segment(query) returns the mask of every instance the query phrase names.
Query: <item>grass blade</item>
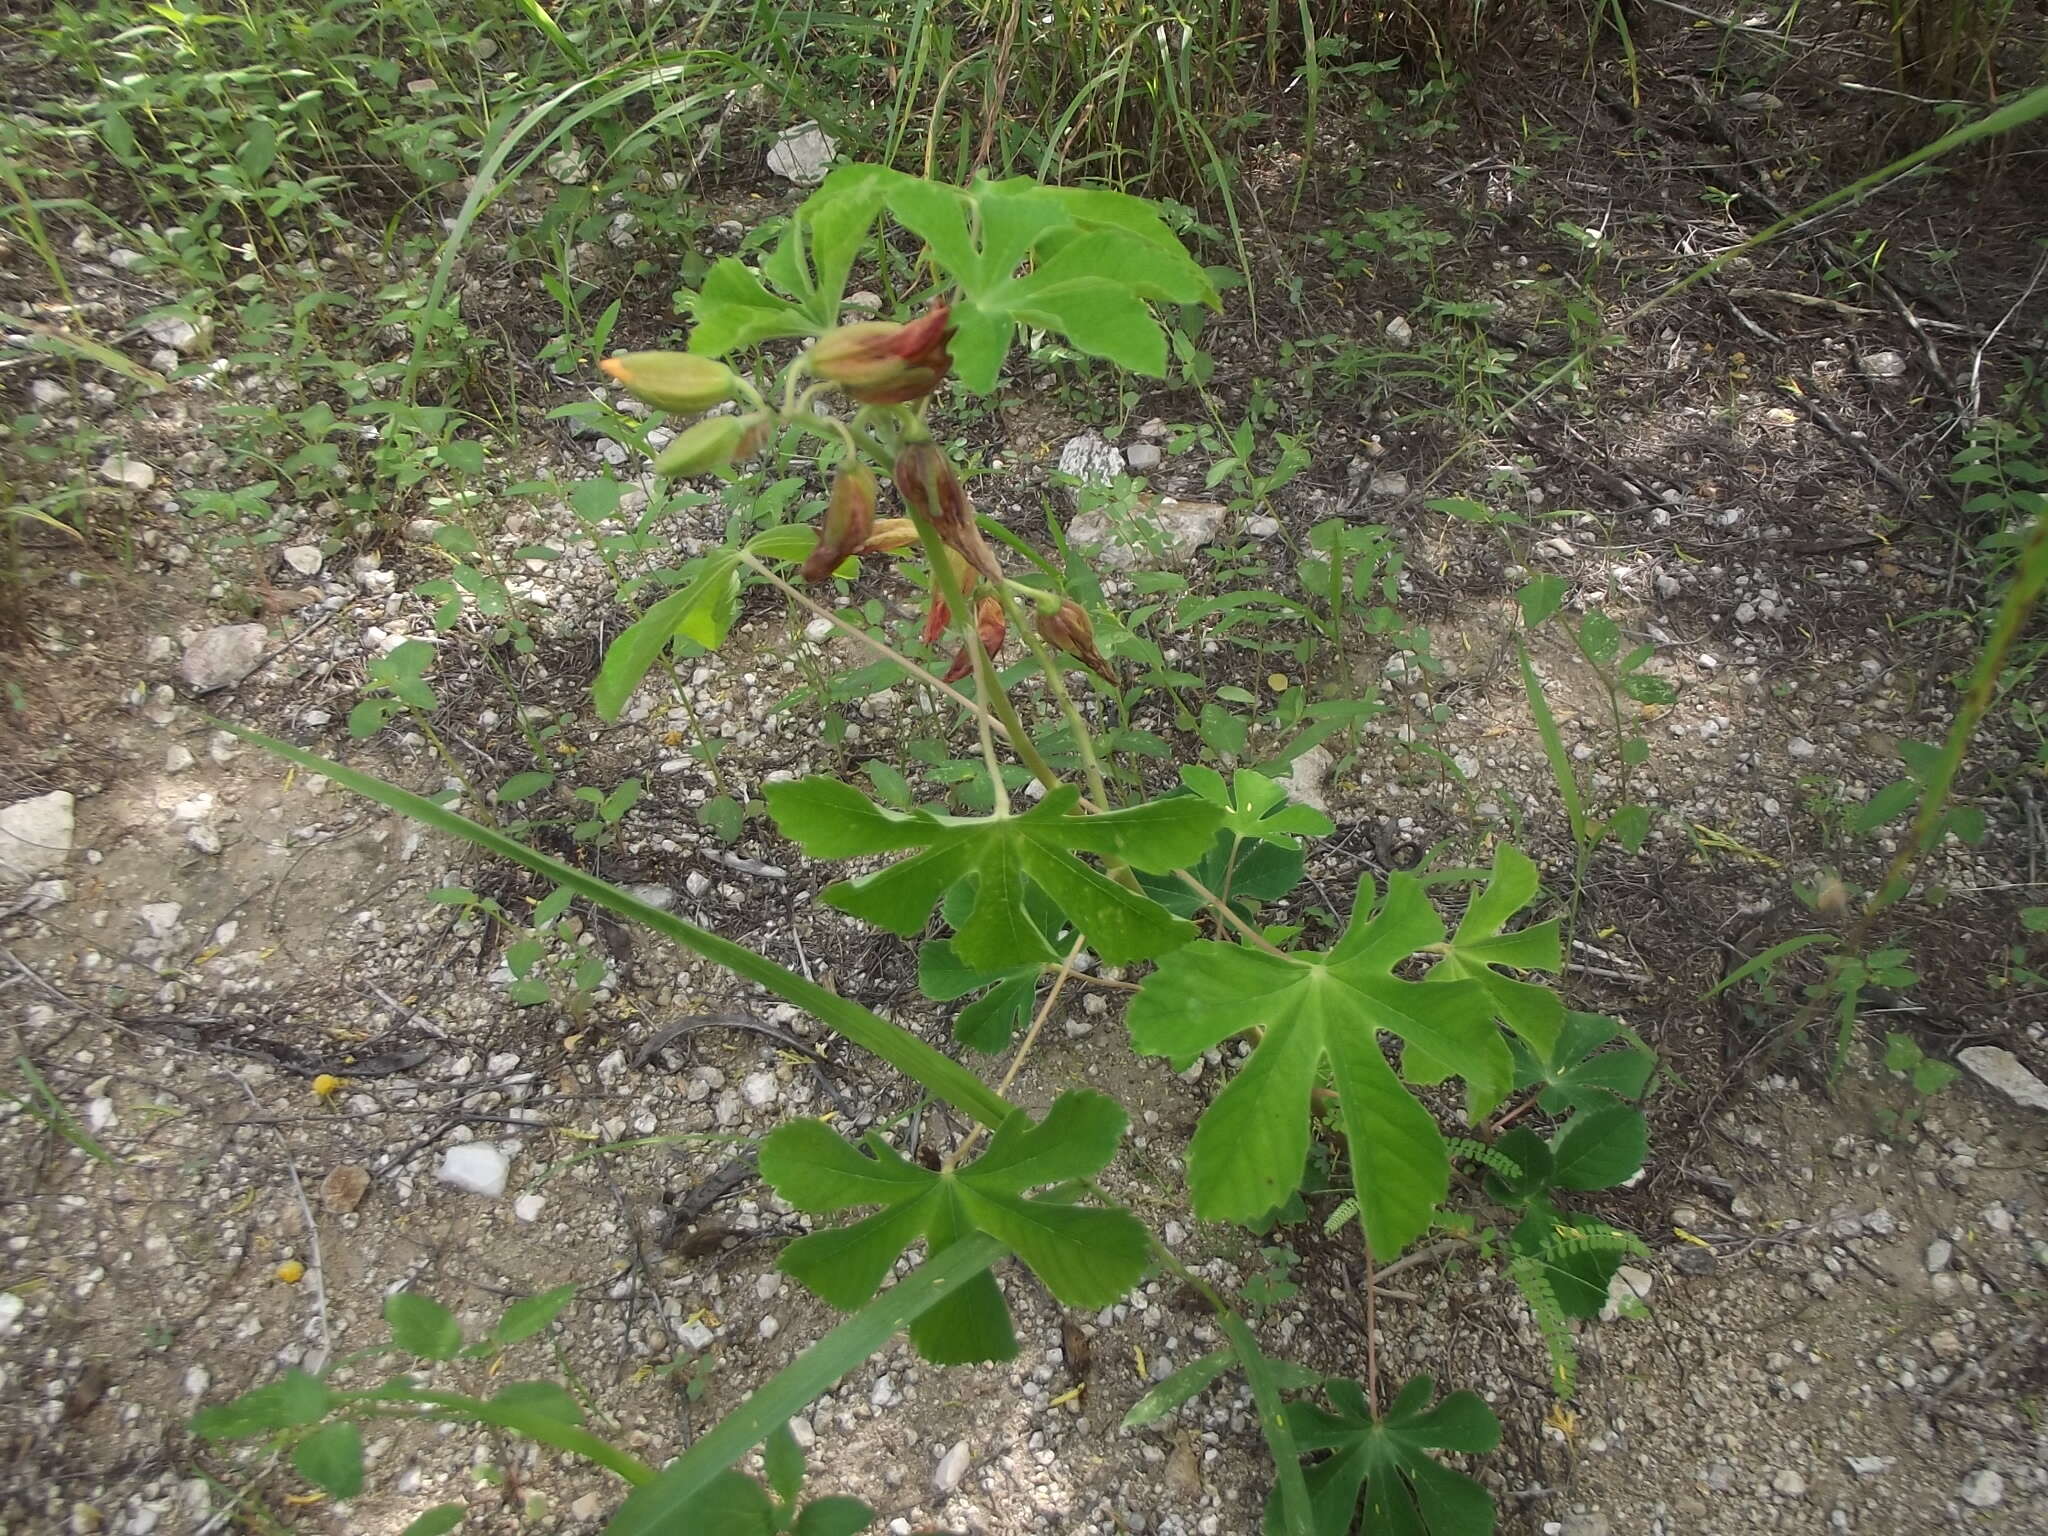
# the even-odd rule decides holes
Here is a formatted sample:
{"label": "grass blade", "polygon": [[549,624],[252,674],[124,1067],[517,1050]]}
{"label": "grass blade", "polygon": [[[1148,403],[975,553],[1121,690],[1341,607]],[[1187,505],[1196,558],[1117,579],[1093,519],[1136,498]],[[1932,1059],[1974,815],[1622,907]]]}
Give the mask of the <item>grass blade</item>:
{"label": "grass blade", "polygon": [[26,1055],[17,1057],[17,1066],[28,1083],[34,1096],[32,1100],[18,1101],[33,1116],[94,1159],[110,1167],[116,1165],[117,1159],[82,1127]]}
{"label": "grass blade", "polygon": [[1574,773],[1557,724],[1525,647],[1518,647],[1523,684],[1555,782],[1567,812],[1574,840],[1583,848],[1590,843],[1586,815]]}
{"label": "grass blade", "polygon": [[992,1129],[1014,1108],[972,1073],[899,1026],[736,943],[640,901],[612,885],[441,806],[373,776],[243,727],[216,721],[233,734],[401,814],[527,868],[603,908],[659,934],[804,1009],[855,1044],[888,1062],[932,1093]]}
{"label": "grass blade", "polygon": [[821,1338],[701,1437],[688,1451],[628,1498],[605,1530],[605,1536],[660,1536],[695,1529],[688,1514],[690,1501],[718,1474],[738,1462],[749,1450],[886,1344],[899,1329],[983,1273],[1008,1252],[1001,1243],[978,1232],[935,1255]]}
{"label": "grass blade", "polygon": [[1821,933],[1809,933],[1780,942],[1763,951],[1721,979],[1717,984],[1701,995],[1701,1002],[1709,999],[1759,972],[1767,969],[1786,956],[1816,944],[1836,942],[1836,935]]}

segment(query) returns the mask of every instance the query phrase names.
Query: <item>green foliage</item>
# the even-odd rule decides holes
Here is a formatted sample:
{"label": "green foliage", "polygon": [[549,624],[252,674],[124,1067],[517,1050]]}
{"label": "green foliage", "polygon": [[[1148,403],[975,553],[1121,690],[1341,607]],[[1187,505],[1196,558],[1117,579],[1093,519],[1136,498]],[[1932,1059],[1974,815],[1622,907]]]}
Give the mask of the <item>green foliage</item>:
{"label": "green foliage", "polygon": [[392,1331],[392,1341],[396,1347],[426,1359],[441,1361],[453,1359],[461,1350],[463,1342],[462,1328],[451,1312],[439,1303],[419,1293],[407,1291],[395,1293],[387,1299],[383,1314]]}
{"label": "green foliage", "polygon": [[[1225,812],[1222,826],[1209,850],[1188,870],[1197,885],[1223,899],[1248,918],[1263,903],[1284,897],[1301,882],[1303,867],[1301,837],[1327,836],[1333,829],[1328,817],[1310,808],[1290,803],[1281,787],[1263,774],[1239,768],[1228,783],[1214,770],[1197,764],[1181,768],[1182,782],[1193,795]],[[1200,911],[1207,898],[1177,875],[1141,875],[1140,884],[1155,901],[1175,914],[1189,917]]]}
{"label": "green foliage", "polygon": [[1087,852],[1154,871],[1166,871],[1201,854],[1213,837],[1222,814],[1206,804],[1184,807],[1161,801],[1093,816],[1075,813],[1080,793],[1071,787],[1055,790],[1026,813],[970,818],[881,807],[841,780],[815,777],[766,787],[767,805],[779,828],[811,857],[831,859],[920,850],[882,870],[828,887],[824,898],[834,906],[905,937],[918,935],[945,894],[971,879],[976,894],[953,943],[959,958],[982,970],[1001,970],[1058,958],[1026,906],[1027,891],[1034,888],[1072,921],[1098,953],[1114,964],[1149,958],[1192,937],[1193,926],[1081,861],[1076,852]]}
{"label": "green foliage", "polygon": [[1328,954],[1285,955],[1205,940],[1167,955],[1130,1004],[1132,1043],[1143,1053],[1168,1055],[1177,1069],[1251,1026],[1265,1032],[1249,1059],[1204,1112],[1189,1150],[1189,1184],[1195,1209],[1203,1218],[1254,1222],[1298,1186],[1309,1149],[1309,1100],[1325,1061],[1335,1085],[1366,1237],[1377,1255],[1392,1257],[1423,1231],[1448,1188],[1449,1158],[1434,1119],[1403,1085],[1381,1052],[1380,1034],[1390,1033],[1403,1043],[1402,1075],[1424,1086],[1462,1076],[1473,1113],[1483,1114],[1509,1090],[1512,1063],[1486,990],[1475,981],[1412,982],[1392,974],[1411,954],[1441,942],[1446,932],[1415,878],[1395,873],[1381,905],[1370,876],[1361,885],[1350,928]]}
{"label": "green foliage", "polygon": [[425,681],[425,673],[434,656],[433,646],[423,640],[407,639],[369,664],[368,696],[352,708],[348,722],[350,736],[360,739],[374,734],[394,715],[409,711],[425,713],[437,707],[431,685]]}
{"label": "green foliage", "polygon": [[[1433,1452],[1483,1454],[1497,1448],[1500,1436],[1498,1421],[1482,1399],[1470,1392],[1453,1392],[1430,1406],[1435,1384],[1429,1376],[1411,1377],[1382,1417],[1356,1384],[1335,1378],[1323,1385],[1334,1412],[1304,1401],[1286,1408],[1290,1428],[1301,1450],[1332,1453],[1307,1470],[1316,1536],[1345,1536],[1362,1517],[1364,1531],[1425,1533],[1429,1536],[1487,1536],[1494,1528],[1494,1505],[1486,1490],[1466,1474],[1442,1465]],[[1264,1529],[1273,1534],[1282,1529],[1270,1504]]]}
{"label": "green foliage", "polygon": [[738,614],[743,560],[749,555],[762,560],[801,561],[815,543],[815,530],[785,525],[761,533],[742,546],[726,546],[683,567],[676,575],[681,584],[629,625],[608,648],[592,691],[597,711],[607,721],[616,720],[638,686],[666,649],[678,642],[687,642],[711,651],[722,644]]}
{"label": "green foliage", "polygon": [[[1120,1298],[1143,1272],[1148,1247],[1144,1231],[1126,1212],[1076,1206],[1053,1196],[1027,1199],[1028,1189],[1086,1179],[1108,1165],[1127,1122],[1123,1110],[1099,1093],[1074,1090],[1062,1095],[1036,1126],[1019,1111],[998,1128],[982,1156],[964,1167],[935,1172],[904,1159],[876,1134],[867,1137],[865,1158],[821,1121],[794,1121],[771,1133],[760,1149],[761,1174],[794,1208],[816,1214],[880,1204],[882,1211],[851,1226],[815,1232],[786,1247],[779,1266],[828,1302],[845,1309],[858,1307],[872,1296],[907,1244],[922,1235],[934,1255],[969,1233],[983,1232],[1003,1242],[1028,1264],[1057,1299],[1070,1306],[1100,1308]],[[992,1278],[985,1275],[949,1302],[926,1313],[910,1330],[920,1354],[936,1363],[953,1364],[1012,1358],[1016,1347],[1005,1304]]]}

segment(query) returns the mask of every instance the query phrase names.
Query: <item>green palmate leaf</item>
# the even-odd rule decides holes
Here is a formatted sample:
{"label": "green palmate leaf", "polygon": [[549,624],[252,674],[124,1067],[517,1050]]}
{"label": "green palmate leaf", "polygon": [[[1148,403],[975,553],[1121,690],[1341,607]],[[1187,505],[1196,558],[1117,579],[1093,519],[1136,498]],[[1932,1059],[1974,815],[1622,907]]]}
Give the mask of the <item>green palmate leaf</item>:
{"label": "green palmate leaf", "polygon": [[898,174],[875,165],[857,164],[835,167],[791,217],[773,252],[761,262],[764,276],[788,293],[800,297],[805,311],[820,330],[836,324],[849,270],[881,207],[886,187]]}
{"label": "green palmate leaf", "polygon": [[638,685],[668,646],[681,637],[713,650],[722,643],[737,613],[739,552],[725,547],[697,562],[693,580],[660,600],[616,638],[608,648],[592,691],[601,718],[614,722]]}
{"label": "green palmate leaf", "polygon": [[1257,839],[1290,849],[1299,848],[1299,836],[1329,836],[1335,829],[1328,817],[1309,807],[1289,802],[1284,787],[1265,775],[1248,769],[1237,769],[1228,785],[1217,771],[1197,764],[1181,768],[1181,780],[1194,794],[1224,810],[1223,828],[1239,837]]}
{"label": "green palmate leaf", "polygon": [[606,1536],[669,1536],[690,1528],[685,1517],[693,1498],[721,1471],[735,1464],[755,1445],[885,1345],[903,1324],[946,1302],[985,1273],[1006,1251],[995,1239],[977,1233],[934,1256],[815,1343],[697,1439],[688,1451],[633,1493],[606,1528]]}
{"label": "green palmate leaf", "polygon": [[1604,1189],[1626,1181],[1642,1167],[1647,1147],[1647,1129],[1644,1115],[1630,1105],[1614,1104],[1575,1113],[1553,1146],[1553,1181],[1560,1188],[1582,1191]]}
{"label": "green palmate leaf", "polygon": [[448,1309],[432,1299],[416,1292],[405,1291],[392,1294],[385,1303],[384,1316],[392,1331],[393,1342],[398,1348],[427,1359],[450,1360],[461,1351],[463,1339],[460,1324]]}
{"label": "green palmate leaf", "polygon": [[822,328],[802,307],[769,292],[756,273],[735,258],[726,256],[713,265],[697,293],[688,300],[694,323],[688,346],[694,354],[717,356],[770,339],[811,335]]}
{"label": "green palmate leaf", "polygon": [[[1487,991],[1500,1020],[1545,1060],[1554,1048],[1563,1025],[1564,1010],[1561,1000],[1549,988],[1515,979],[1506,970],[1558,972],[1562,962],[1558,920],[1553,919],[1511,932],[1504,931],[1508,921],[1527,907],[1537,894],[1540,875],[1534,862],[1517,849],[1501,845],[1485,888],[1472,899],[1442,959],[1431,973],[1432,979],[1475,981]],[[1468,1103],[1468,1113],[1475,1122],[1499,1103],[1499,1096],[1485,1103],[1485,1094],[1497,1091],[1503,1098],[1510,1087],[1507,1078],[1483,1082],[1467,1077],[1478,1098]]]}
{"label": "green palmate leaf", "polygon": [[1082,932],[1094,950],[1115,965],[1152,958],[1192,938],[1193,926],[1078,859],[1076,850],[1121,859],[1141,869],[1165,871],[1200,856],[1213,837],[1221,812],[1201,802],[1157,802],[1094,816],[1075,814],[1079,791],[1070,786],[1053,791],[1028,812],[979,818],[887,809],[839,780],[815,777],[766,787],[768,807],[781,830],[814,858],[843,858],[915,849],[920,851],[873,874],[835,884],[824,893],[830,904],[907,938],[919,934],[945,895],[972,879],[976,895],[953,943],[960,959],[983,970],[1003,970],[1044,960],[1049,942],[1026,905],[1033,887]]}
{"label": "green palmate leaf", "polygon": [[978,991],[983,994],[954,1016],[954,1038],[977,1050],[992,1052],[1003,1050],[1030,1012],[1042,971],[1041,961],[1002,971],[986,971],[961,961],[949,939],[924,943],[919,949],[919,986],[924,995],[938,1001],[953,1001]]}
{"label": "green palmate leaf", "polygon": [[1389,1259],[1424,1230],[1448,1187],[1449,1155],[1432,1115],[1407,1091],[1382,1053],[1380,1035],[1389,1032],[1403,1043],[1402,1072],[1412,1083],[1435,1084],[1455,1075],[1488,1086],[1507,1081],[1513,1062],[1494,1022],[1491,997],[1476,981],[1410,982],[1392,976],[1395,965],[1444,937],[1444,928],[1414,876],[1395,874],[1376,913],[1370,876],[1361,886],[1350,929],[1328,954],[1278,955],[1216,942],[1194,943],[1167,956],[1130,1005],[1129,1022],[1135,1047],[1186,1068],[1204,1051],[1255,1026],[1265,1033],[1249,1060],[1204,1113],[1189,1149],[1189,1180],[1195,1209],[1203,1218],[1255,1223],[1300,1185],[1309,1149],[1309,1103],[1325,1061],[1337,1091],[1364,1231],[1375,1253]]}
{"label": "green palmate leaf", "polygon": [[1078,349],[1147,375],[1163,376],[1167,357],[1166,335],[1147,307],[1149,302],[1216,304],[1216,292],[1208,276],[1148,206],[1123,194],[1046,188],[1027,178],[976,181],[965,190],[898,176],[886,186],[886,202],[896,219],[928,243],[935,263],[961,288],[952,350],[960,382],[977,394],[991,391],[1018,323],[1059,331]]}
{"label": "green palmate leaf", "polygon": [[875,1511],[860,1500],[845,1496],[830,1496],[812,1501],[802,1509],[792,1529],[792,1536],[853,1536],[872,1525],[876,1517]]}
{"label": "green palmate leaf", "polygon": [[352,1422],[343,1420],[325,1424],[308,1435],[293,1449],[293,1466],[303,1478],[338,1499],[352,1499],[361,1491],[363,1480],[363,1449],[360,1428]]}
{"label": "green palmate leaf", "polygon": [[[821,1121],[799,1120],[777,1129],[760,1146],[761,1175],[791,1206],[814,1215],[879,1204],[883,1210],[850,1226],[817,1231],[787,1246],[779,1267],[833,1305],[852,1310],[872,1297],[904,1249],[921,1235],[934,1255],[974,1232],[994,1236],[1018,1254],[1062,1303],[1096,1309],[1120,1298],[1143,1273],[1148,1247],[1143,1229],[1128,1213],[1025,1197],[1029,1189],[1088,1177],[1109,1163],[1127,1120],[1110,1098],[1084,1090],[1064,1093],[1036,1126],[1020,1111],[999,1127],[981,1158],[960,1169],[936,1172],[905,1160],[877,1134],[866,1137],[866,1156]],[[912,1324],[911,1337],[925,1359],[949,1364],[1011,1358],[1017,1349],[1004,1302],[991,1274]]]}
{"label": "green palmate leaf", "polygon": [[[1326,1388],[1335,1413],[1305,1402],[1288,1405],[1288,1422],[1301,1451],[1328,1450],[1331,1456],[1306,1470],[1317,1536],[1345,1536],[1358,1520],[1363,1499],[1363,1531],[1411,1536],[1487,1536],[1495,1527],[1494,1501],[1479,1483],[1435,1460],[1432,1451],[1484,1454],[1498,1447],[1499,1421],[1481,1398],[1470,1392],[1455,1392],[1429,1407],[1435,1383],[1427,1375],[1409,1379],[1384,1417],[1376,1417],[1363,1392],[1353,1383],[1333,1379]],[[1266,1530],[1279,1531],[1275,1506],[1269,1505]]]}
{"label": "green palmate leaf", "polygon": [[[1532,1057],[1518,1061],[1518,1080],[1524,1087],[1539,1082],[1546,1084],[1539,1098],[1540,1107],[1553,1115],[1567,1110],[1598,1107],[1622,1099],[1637,1099],[1644,1091],[1656,1066],[1656,1056],[1618,1022],[1600,1015],[1570,1011],[1547,1065]],[[1620,1041],[1618,1049],[1606,1049]]]}

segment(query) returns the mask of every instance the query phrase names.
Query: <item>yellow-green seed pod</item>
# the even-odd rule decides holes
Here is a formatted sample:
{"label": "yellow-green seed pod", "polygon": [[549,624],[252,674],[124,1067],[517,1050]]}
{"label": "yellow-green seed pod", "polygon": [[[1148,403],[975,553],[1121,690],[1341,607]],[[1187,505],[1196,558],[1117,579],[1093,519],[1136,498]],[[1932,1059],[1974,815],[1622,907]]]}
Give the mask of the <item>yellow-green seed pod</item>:
{"label": "yellow-green seed pod", "polygon": [[679,434],[654,460],[653,467],[656,473],[668,478],[681,478],[704,474],[727,467],[739,453],[752,425],[751,419],[733,415],[723,415],[700,421]]}
{"label": "yellow-green seed pod", "polygon": [[677,414],[697,414],[735,397],[735,375],[724,363],[694,354],[669,351],[645,351],[605,358],[599,367],[636,398],[653,407]]}

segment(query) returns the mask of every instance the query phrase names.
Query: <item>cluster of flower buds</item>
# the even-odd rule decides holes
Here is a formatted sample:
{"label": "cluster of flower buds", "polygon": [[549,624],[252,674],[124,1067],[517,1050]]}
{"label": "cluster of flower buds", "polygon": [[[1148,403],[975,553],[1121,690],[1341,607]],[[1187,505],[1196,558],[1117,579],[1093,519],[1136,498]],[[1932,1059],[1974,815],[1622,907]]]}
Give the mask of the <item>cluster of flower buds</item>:
{"label": "cluster of flower buds", "polygon": [[[689,353],[650,350],[605,358],[599,366],[638,400],[667,412],[680,415],[701,413],[740,397],[739,378],[723,362]],[[754,456],[765,443],[775,421],[771,413],[759,410],[742,415],[728,414],[701,419],[677,435],[654,459],[654,470],[665,477],[680,478],[714,472]]]}
{"label": "cluster of flower buds", "polygon": [[903,404],[925,397],[943,381],[953,365],[948,346],[954,332],[947,305],[941,302],[920,319],[906,324],[876,320],[840,326],[821,335],[809,350],[809,370],[817,377],[838,386],[851,398],[864,405],[882,406]]}
{"label": "cluster of flower buds", "polygon": [[[834,475],[817,543],[801,569],[805,581],[827,581],[850,557],[901,551],[920,543],[919,518],[937,534],[949,565],[952,590],[973,607],[976,638],[992,658],[1006,639],[1005,605],[987,589],[1004,582],[1001,566],[977,526],[974,508],[960,476],[920,421],[911,420],[890,472],[912,517],[878,518],[879,488],[874,472],[849,453]],[[778,419],[727,365],[711,358],[683,352],[648,351],[605,358],[602,370],[643,403],[676,415],[695,415],[737,400],[755,409],[706,417],[681,431],[653,461],[656,472],[671,479],[719,471],[759,453]],[[864,407],[892,407],[924,399],[948,376],[953,362],[949,347],[955,331],[947,304],[941,303],[909,324],[875,321],[838,326],[817,337],[800,366]],[[1041,597],[1037,628],[1045,642],[1111,681],[1115,676],[1097,648],[1090,619],[1078,603]],[[938,644],[952,620],[943,584],[934,576],[922,638],[927,646]],[[973,671],[972,643],[956,654],[943,680],[955,683]]]}

